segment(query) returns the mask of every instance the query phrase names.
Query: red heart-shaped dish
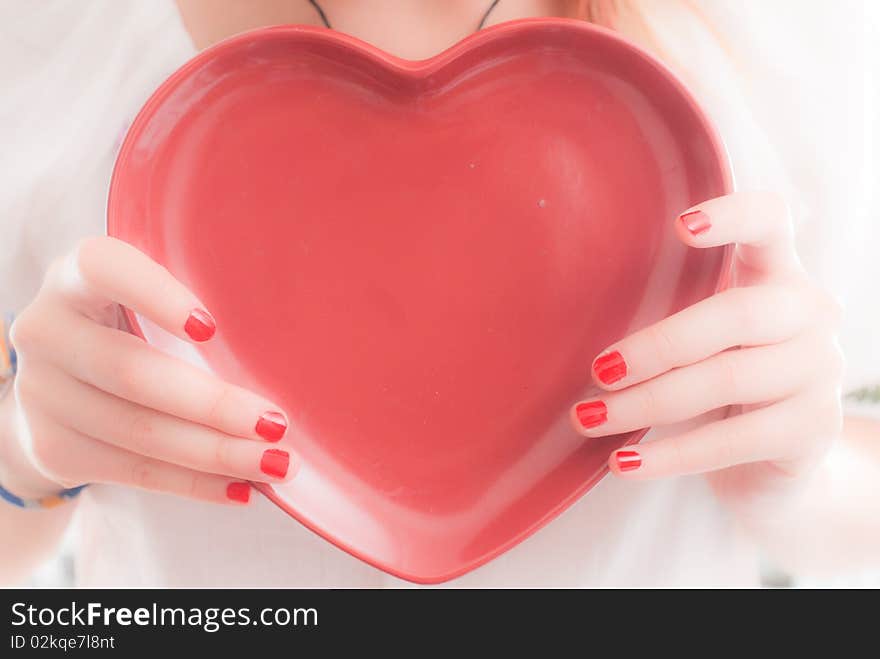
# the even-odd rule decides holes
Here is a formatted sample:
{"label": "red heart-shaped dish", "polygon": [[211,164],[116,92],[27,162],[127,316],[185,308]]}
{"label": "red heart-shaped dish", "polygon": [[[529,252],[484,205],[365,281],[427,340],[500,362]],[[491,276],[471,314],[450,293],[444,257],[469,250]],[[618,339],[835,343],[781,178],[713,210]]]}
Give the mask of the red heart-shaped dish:
{"label": "red heart-shaped dish", "polygon": [[290,485],[260,488],[271,500],[310,528],[349,552],[394,575],[420,582],[439,582],[471,570],[518,543],[574,502],[604,475],[610,450],[641,438],[645,431],[584,441],[569,424],[570,406],[590,391],[590,361],[611,342],[715,292],[727,272],[729,249],[688,250],[675,239],[671,222],[677,213],[699,201],[726,193],[731,186],[723,147],[693,99],[665,68],[618,36],[576,20],[521,20],[484,30],[428,61],[412,62],[392,57],[351,37],[320,29],[286,26],[243,33],[196,56],[158,89],[132,124],[119,155],[109,195],[108,230],[161,262],[203,299],[216,318],[219,333],[197,351],[214,373],[280,402],[292,420],[288,441],[302,463]]}

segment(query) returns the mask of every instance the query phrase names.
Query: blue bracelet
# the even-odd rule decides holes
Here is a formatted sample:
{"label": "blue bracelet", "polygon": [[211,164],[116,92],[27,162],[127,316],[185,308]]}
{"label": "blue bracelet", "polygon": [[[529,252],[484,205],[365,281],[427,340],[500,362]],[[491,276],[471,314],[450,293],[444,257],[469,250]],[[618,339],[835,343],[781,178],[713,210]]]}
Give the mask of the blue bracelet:
{"label": "blue bracelet", "polygon": [[76,487],[64,490],[56,494],[36,499],[23,499],[17,496],[0,486],[0,498],[14,506],[26,509],[47,509],[55,507],[63,503],[76,497],[87,485],[82,485]]}

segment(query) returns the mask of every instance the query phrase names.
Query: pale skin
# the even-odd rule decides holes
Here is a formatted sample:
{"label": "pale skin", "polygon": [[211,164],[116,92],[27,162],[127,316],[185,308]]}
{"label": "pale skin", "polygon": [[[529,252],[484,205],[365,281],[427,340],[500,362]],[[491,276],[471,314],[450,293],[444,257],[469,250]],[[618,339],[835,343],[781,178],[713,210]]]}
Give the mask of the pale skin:
{"label": "pale skin", "polygon": [[[603,395],[572,406],[572,425],[586,438],[691,420],[685,431],[668,433],[608,459],[613,475],[628,480],[664,478],[704,472],[719,499],[745,528],[782,563],[800,571],[866,562],[880,554],[880,506],[874,485],[880,478],[880,428],[875,422],[841,417],[840,384],[843,363],[836,341],[839,306],[807,277],[794,248],[791,219],[783,202],[771,192],[743,192],[704,202],[669,221],[669,230],[692,249],[736,244],[733,287],[610,346],[596,357],[618,352],[626,365],[626,375],[611,383],[601,381],[601,358],[590,372]],[[119,328],[119,305],[128,306],[183,340],[194,340],[184,329],[192,311],[204,308],[196,296],[145,255],[111,238],[90,238],[52,265],[36,298],[19,315],[12,332],[20,360],[13,392],[0,399],[0,482],[23,497],[41,497],[80,483],[114,483],[227,505],[248,505],[229,496],[229,486],[253,480],[275,482],[295,477],[297,455],[284,444],[273,444],[255,431],[255,423],[266,412],[284,414],[273,402],[167,356]],[[489,2],[404,0],[364,3],[353,0],[326,0],[321,3],[334,26],[400,56],[415,59],[431,56],[473,31]],[[313,8],[303,0],[222,1],[177,0],[185,26],[200,49],[241,30],[275,23],[321,24]],[[56,548],[76,503],[39,512],[0,505],[0,583],[17,582]],[[570,3],[532,0],[502,0],[487,24],[524,16],[568,15]],[[270,476],[259,467],[265,449],[280,447],[291,452],[290,465],[284,476]],[[844,479],[835,476],[826,458],[835,442],[849,456]],[[604,420],[586,427],[577,411],[583,403],[604,404]],[[695,216],[701,220],[696,232],[688,229]]]}

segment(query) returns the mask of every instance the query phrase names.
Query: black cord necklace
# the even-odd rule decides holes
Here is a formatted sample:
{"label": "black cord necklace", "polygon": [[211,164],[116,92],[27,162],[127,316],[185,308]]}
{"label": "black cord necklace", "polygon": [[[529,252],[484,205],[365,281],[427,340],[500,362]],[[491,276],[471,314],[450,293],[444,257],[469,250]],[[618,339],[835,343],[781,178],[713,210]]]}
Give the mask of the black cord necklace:
{"label": "black cord necklace", "polygon": [[[308,0],[309,2],[318,14],[325,27],[329,29],[333,29],[324,11],[317,1],[318,0]],[[475,31],[481,30],[484,26],[491,13],[500,1],[501,0],[493,0],[488,8],[483,15]]]}

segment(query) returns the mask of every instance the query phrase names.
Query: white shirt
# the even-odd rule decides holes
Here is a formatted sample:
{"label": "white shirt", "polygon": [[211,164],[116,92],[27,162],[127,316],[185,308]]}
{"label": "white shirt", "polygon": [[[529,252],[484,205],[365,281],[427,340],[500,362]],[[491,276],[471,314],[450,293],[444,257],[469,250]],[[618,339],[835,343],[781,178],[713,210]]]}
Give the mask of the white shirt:
{"label": "white shirt", "polygon": [[[744,3],[705,0],[698,16],[674,2],[651,3],[645,15],[660,51],[695,90],[726,138],[739,186],[780,189],[792,200],[798,222],[799,247],[809,270],[839,296],[849,310],[841,339],[849,360],[848,389],[880,381],[880,352],[871,346],[879,312],[871,291],[880,279],[878,261],[866,246],[880,244],[872,168],[866,79],[868,40],[860,2],[854,0],[811,9],[800,2]],[[127,124],[155,87],[195,51],[170,0],[52,0],[29,4],[5,0],[0,8],[0,309],[21,310],[35,294],[47,264],[84,236],[103,233],[106,192],[116,150]],[[246,509],[216,506],[115,486],[95,485],[82,494],[75,520],[77,584],[85,586],[385,586],[406,584],[363,563],[305,529],[262,498]],[[732,586],[758,583],[757,553],[712,495],[703,478],[696,476],[642,483],[606,479],[552,523],[499,558],[451,583],[460,586]]]}

